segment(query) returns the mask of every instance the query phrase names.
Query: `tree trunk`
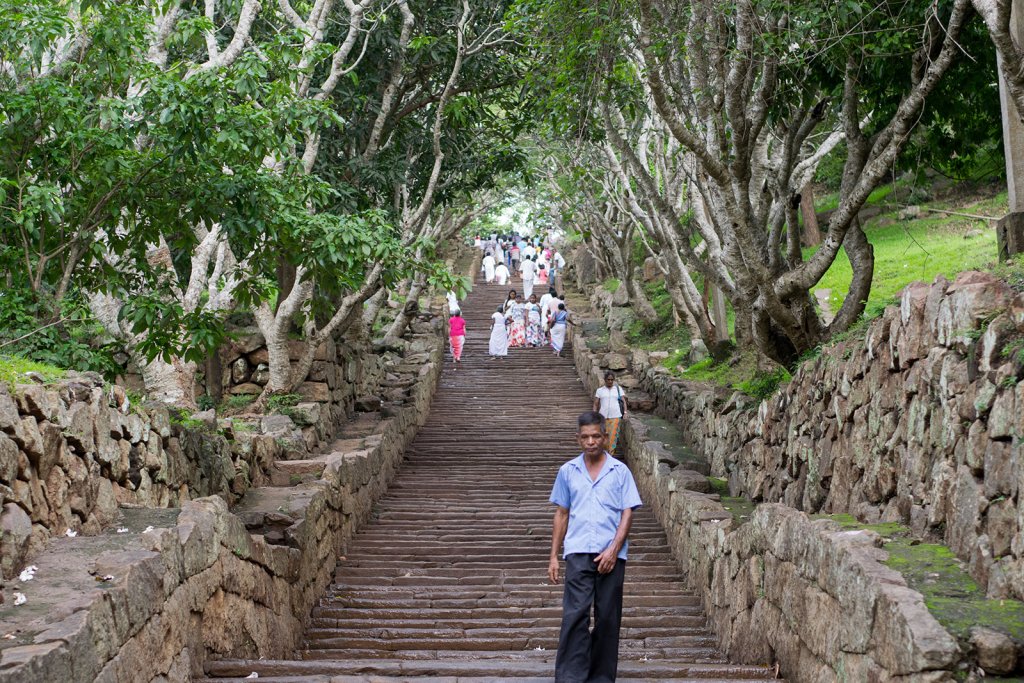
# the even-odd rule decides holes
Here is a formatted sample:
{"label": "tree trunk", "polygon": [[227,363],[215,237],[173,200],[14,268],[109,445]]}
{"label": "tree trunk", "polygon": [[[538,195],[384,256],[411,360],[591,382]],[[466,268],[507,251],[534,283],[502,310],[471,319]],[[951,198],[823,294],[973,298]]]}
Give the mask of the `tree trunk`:
{"label": "tree trunk", "polygon": [[809,181],[801,191],[800,196],[801,197],[800,204],[803,220],[803,229],[801,235],[803,246],[815,246],[821,243],[822,237],[818,223],[815,209],[814,200],[813,184]]}
{"label": "tree trunk", "polygon": [[124,303],[109,294],[95,293],[89,297],[90,310],[96,318],[114,338],[121,342],[141,372],[147,398],[193,410],[197,407],[195,393],[196,363],[174,358],[170,364],[158,357],[151,362],[138,350],[142,335],[135,335],[123,329],[118,318]]}
{"label": "tree trunk", "polygon": [[[278,292],[282,293],[291,291],[295,283],[296,267],[283,259],[278,260],[277,272]],[[281,303],[279,299],[278,306]]]}
{"label": "tree trunk", "polygon": [[388,289],[382,288],[371,297],[367,301],[362,314],[362,322],[367,334],[367,338],[373,338],[373,328],[385,303],[388,301]]}
{"label": "tree trunk", "polygon": [[385,336],[385,342],[394,344],[402,337],[411,321],[419,311],[419,299],[426,284],[425,275],[416,275],[409,287],[405,304],[399,312]]}
{"label": "tree trunk", "polygon": [[219,403],[223,396],[223,368],[222,366],[219,347],[213,349],[205,364],[206,392],[215,402]]}
{"label": "tree trunk", "polygon": [[642,285],[637,279],[634,272],[624,283],[627,288],[633,310],[641,322],[650,325],[658,322],[658,315],[647,297]]}
{"label": "tree trunk", "polygon": [[146,394],[148,398],[192,410],[196,410],[195,383],[197,365],[193,362],[176,359],[168,364],[158,357],[150,362],[142,354],[132,353],[133,359],[139,367],[144,382]]}
{"label": "tree trunk", "polygon": [[280,393],[286,393],[289,389],[292,371],[290,359],[290,352],[286,328],[275,325],[268,329],[260,329],[265,338],[268,354],[268,381],[263,394],[270,395]]}
{"label": "tree trunk", "polygon": [[730,339],[724,293],[718,286],[711,285],[711,299],[709,308],[709,312],[715,329],[715,341],[721,343],[728,343]]}

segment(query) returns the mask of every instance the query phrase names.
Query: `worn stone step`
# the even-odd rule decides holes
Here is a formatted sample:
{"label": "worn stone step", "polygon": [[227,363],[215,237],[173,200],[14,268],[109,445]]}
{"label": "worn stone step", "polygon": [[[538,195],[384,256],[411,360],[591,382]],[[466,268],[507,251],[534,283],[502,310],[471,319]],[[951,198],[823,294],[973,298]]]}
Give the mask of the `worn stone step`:
{"label": "worn stone step", "polygon": [[[429,607],[417,610],[413,613],[424,619],[436,619],[440,620],[457,619],[463,622],[468,618],[474,617],[483,619],[498,618],[526,618],[561,617],[561,605],[552,603],[536,606],[507,604],[476,609],[471,614],[459,607]],[[328,601],[314,609],[313,618],[334,619],[348,618],[374,620],[379,625],[407,617],[412,613],[409,609],[392,607],[359,607],[342,605],[335,601]],[[689,607],[673,605],[642,606],[623,605],[623,618],[652,619],[670,616],[704,618],[703,610],[698,603]]]}
{"label": "worn stone step", "polygon": [[[561,616],[556,614],[549,617],[519,618],[515,617],[493,618],[476,615],[470,620],[458,616],[448,619],[430,615],[422,615],[416,618],[390,615],[383,627],[380,618],[363,618],[348,616],[347,610],[344,617],[334,618],[315,616],[311,619],[306,635],[310,639],[332,634],[338,629],[382,629],[457,628],[520,628],[559,627]],[[674,614],[661,616],[639,615],[623,617],[622,629],[675,629],[679,634],[688,629],[695,631],[706,628],[706,621],[702,615],[690,616]]]}
{"label": "worn stone step", "polygon": [[294,486],[321,478],[327,462],[322,459],[308,459],[306,460],[280,460],[273,463],[271,469],[271,485],[276,486]]}
{"label": "worn stone step", "polygon": [[[422,683],[500,683],[513,680],[517,683],[551,683],[552,677],[519,676],[514,678],[504,677],[500,678],[484,677],[418,676],[414,679],[404,676],[386,676],[336,675],[322,674],[324,675],[259,677],[260,683],[408,683],[412,680]],[[666,678],[658,679],[664,683],[728,683],[739,679],[733,678]],[[197,679],[196,683],[252,683],[247,678],[224,678],[210,679]],[[644,683],[650,679],[618,676],[617,683]],[[753,683],[779,683],[778,679],[769,678],[747,678],[741,679]]]}
{"label": "worn stone step", "polygon": [[[207,673],[214,676],[229,676],[242,677],[256,671],[260,678],[276,676],[322,674],[413,677],[433,676],[478,677],[493,680],[497,677],[516,679],[522,677],[541,677],[550,680],[552,662],[509,657],[508,659],[428,660],[303,660],[299,661],[279,660],[224,660],[207,663]],[[625,659],[620,661],[619,673],[623,678],[634,677],[644,680],[685,679],[765,680],[770,678],[766,667],[716,663],[690,662],[679,660],[642,661]],[[553,659],[554,652],[546,654]]]}

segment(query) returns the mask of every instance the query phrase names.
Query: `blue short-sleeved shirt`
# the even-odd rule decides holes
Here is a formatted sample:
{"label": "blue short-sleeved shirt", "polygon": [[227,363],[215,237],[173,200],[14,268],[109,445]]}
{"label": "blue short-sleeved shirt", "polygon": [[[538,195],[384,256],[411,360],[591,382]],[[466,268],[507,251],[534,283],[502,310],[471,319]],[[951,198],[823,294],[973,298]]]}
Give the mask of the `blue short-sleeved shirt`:
{"label": "blue short-sleeved shirt", "polygon": [[[596,480],[592,480],[587,470],[583,453],[560,467],[550,497],[550,503],[569,509],[568,527],[563,546],[563,556],[575,553],[600,553],[613,541],[624,510],[640,507],[642,503],[632,475],[624,463],[607,454],[604,465]],[[618,554],[619,559],[627,559],[628,539]]]}

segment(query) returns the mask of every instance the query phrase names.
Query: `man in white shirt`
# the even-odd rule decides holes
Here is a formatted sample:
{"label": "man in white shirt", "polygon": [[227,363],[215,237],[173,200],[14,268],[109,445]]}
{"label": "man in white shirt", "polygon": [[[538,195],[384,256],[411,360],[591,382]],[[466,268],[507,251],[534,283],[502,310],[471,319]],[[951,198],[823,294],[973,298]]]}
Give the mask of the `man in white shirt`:
{"label": "man in white shirt", "polygon": [[523,295],[525,299],[529,299],[532,294],[534,282],[537,270],[536,263],[531,259],[525,257],[520,267],[523,283]]}
{"label": "man in white shirt", "polygon": [[566,262],[560,251],[556,250],[552,253],[550,269],[550,278],[552,283],[558,282],[557,279],[561,271],[565,266]]}
{"label": "man in white shirt", "polygon": [[507,266],[503,262],[499,262],[495,270],[495,279],[498,285],[504,286],[510,278],[510,272]]}
{"label": "man in white shirt", "polygon": [[615,373],[609,370],[605,374],[605,384],[596,390],[593,405],[593,410],[599,412],[605,417],[606,431],[608,438],[608,452],[614,453],[621,419],[629,413],[625,395],[615,381]]}
{"label": "man in white shirt", "polygon": [[533,258],[536,254],[536,248],[531,243],[527,243],[527,245],[522,250],[522,256],[524,260],[528,258]]}
{"label": "man in white shirt", "polygon": [[491,283],[494,281],[495,273],[496,261],[492,253],[488,251],[482,262],[482,267],[484,271],[485,279],[486,283]]}

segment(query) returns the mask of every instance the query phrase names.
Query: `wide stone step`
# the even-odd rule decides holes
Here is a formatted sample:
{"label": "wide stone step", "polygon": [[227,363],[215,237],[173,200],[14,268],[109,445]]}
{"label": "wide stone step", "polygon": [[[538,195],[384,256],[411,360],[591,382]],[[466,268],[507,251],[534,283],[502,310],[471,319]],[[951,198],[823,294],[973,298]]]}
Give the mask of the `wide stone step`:
{"label": "wide stone step", "polygon": [[[332,601],[340,606],[370,608],[397,608],[401,607],[418,610],[426,607],[439,608],[456,608],[466,610],[508,606],[531,607],[541,607],[560,603],[560,594],[553,593],[532,595],[526,594],[495,593],[485,597],[439,598],[419,598],[412,592],[404,593],[385,593],[379,596],[358,594],[341,594],[330,597]],[[641,607],[653,607],[662,606],[669,602],[664,596],[628,596],[624,596],[624,606]],[[672,596],[671,603],[673,607],[687,606],[700,607],[699,598],[684,596]],[[317,610],[325,609],[319,606]]]}
{"label": "wide stone step", "polygon": [[[514,681],[518,683],[551,683],[552,677],[542,677],[525,676],[496,678],[492,677],[440,676],[418,676],[414,679],[404,676],[391,676],[335,675],[323,674],[317,675],[259,677],[260,683],[409,683],[410,679],[422,683],[501,683],[505,681]],[[750,678],[745,676],[741,679],[732,677],[728,678],[687,677],[683,678],[663,678],[657,679],[663,683],[725,683],[740,680],[756,683],[779,683],[778,679],[772,677],[760,678]],[[221,683],[252,683],[247,678],[218,678],[216,679],[200,679],[195,683],[210,683],[214,681]],[[618,676],[617,683],[645,683],[651,679]]]}
{"label": "wide stone step", "polygon": [[[513,648],[539,646],[557,648],[559,625],[555,624],[544,627],[521,627],[513,630],[507,627],[477,628],[469,622],[452,629],[428,628],[397,628],[393,626],[370,628],[360,626],[353,628],[314,629],[307,633],[307,649],[380,648],[394,650],[445,649],[461,649],[464,642],[490,642],[495,646],[481,649],[507,650]],[[620,635],[622,648],[629,647],[630,640],[653,648],[656,638],[658,647],[690,647],[715,648],[714,639],[703,626],[694,628],[679,627],[665,628],[645,628],[623,629]],[[397,645],[402,643],[414,643],[408,647]]]}
{"label": "wide stone step", "polygon": [[[219,677],[231,676],[244,677],[255,671],[260,677],[307,675],[347,675],[408,677],[475,677],[493,681],[497,678],[519,679],[527,676],[551,681],[554,653],[547,653],[543,660],[509,657],[507,653],[501,659],[493,658],[414,660],[397,659],[383,660],[354,659],[350,660],[224,660],[207,663],[207,674]],[[643,680],[685,679],[708,680],[771,680],[768,668],[720,663],[691,662],[683,660],[669,660],[647,661],[624,659],[619,663],[619,674],[624,678],[634,677]]]}
{"label": "wide stone step", "polygon": [[[380,650],[400,654],[405,657],[407,653],[420,650],[433,651],[443,650],[463,652],[521,650],[556,650],[558,645],[558,631],[548,634],[522,635],[515,637],[508,636],[495,638],[480,637],[440,638],[381,638],[351,637],[347,639],[330,639],[309,643],[310,649],[303,652],[302,659],[340,659],[339,651],[347,648]],[[637,639],[631,644],[628,639],[621,641],[620,649],[672,647],[682,652],[681,656],[693,661],[722,661],[720,654],[711,642],[684,637]]]}
{"label": "wide stone step", "polygon": [[[413,612],[403,607],[349,607],[330,601],[314,609],[313,621],[350,618],[376,621],[377,626],[407,617],[412,613],[423,619],[446,620],[456,620],[464,624],[468,616],[464,609],[457,607],[426,607]],[[561,605],[553,602],[536,606],[525,605],[515,606],[507,604],[480,608],[472,611],[472,616],[480,619],[551,618],[561,618]],[[662,617],[698,618],[705,619],[703,611],[699,604],[689,607],[662,605],[640,606],[623,604],[623,620],[633,618],[647,620],[651,623]]]}
{"label": "wide stone step", "polygon": [[[335,618],[316,616],[311,619],[306,635],[308,639],[331,637],[340,629],[385,629],[392,631],[399,629],[422,629],[515,628],[557,628],[560,624],[560,615],[555,614],[549,617],[521,618],[492,618],[474,614],[472,620],[458,617],[447,619],[429,613],[418,617],[404,617],[397,615],[389,615],[385,627],[378,614],[376,618],[362,618],[349,616],[351,610],[346,610],[343,617]],[[706,621],[702,615],[690,616],[674,614],[661,616],[644,615],[623,616],[622,629],[647,629],[648,634],[655,629],[673,629],[673,633],[682,634],[691,631],[705,630]]]}
{"label": "wide stone step", "polygon": [[[510,584],[535,582],[539,579],[546,579],[546,573],[538,573],[533,569],[482,568],[473,571],[462,567],[436,568],[419,570],[400,568],[364,568],[348,566],[339,566],[337,575],[344,576],[346,581],[353,582],[363,579],[370,579],[383,582],[389,579],[411,579],[418,578],[434,580],[452,578],[463,582],[476,581],[483,584],[505,583]],[[646,582],[669,581],[684,586],[678,575],[667,567],[656,565],[630,567],[630,585],[635,586]]]}

